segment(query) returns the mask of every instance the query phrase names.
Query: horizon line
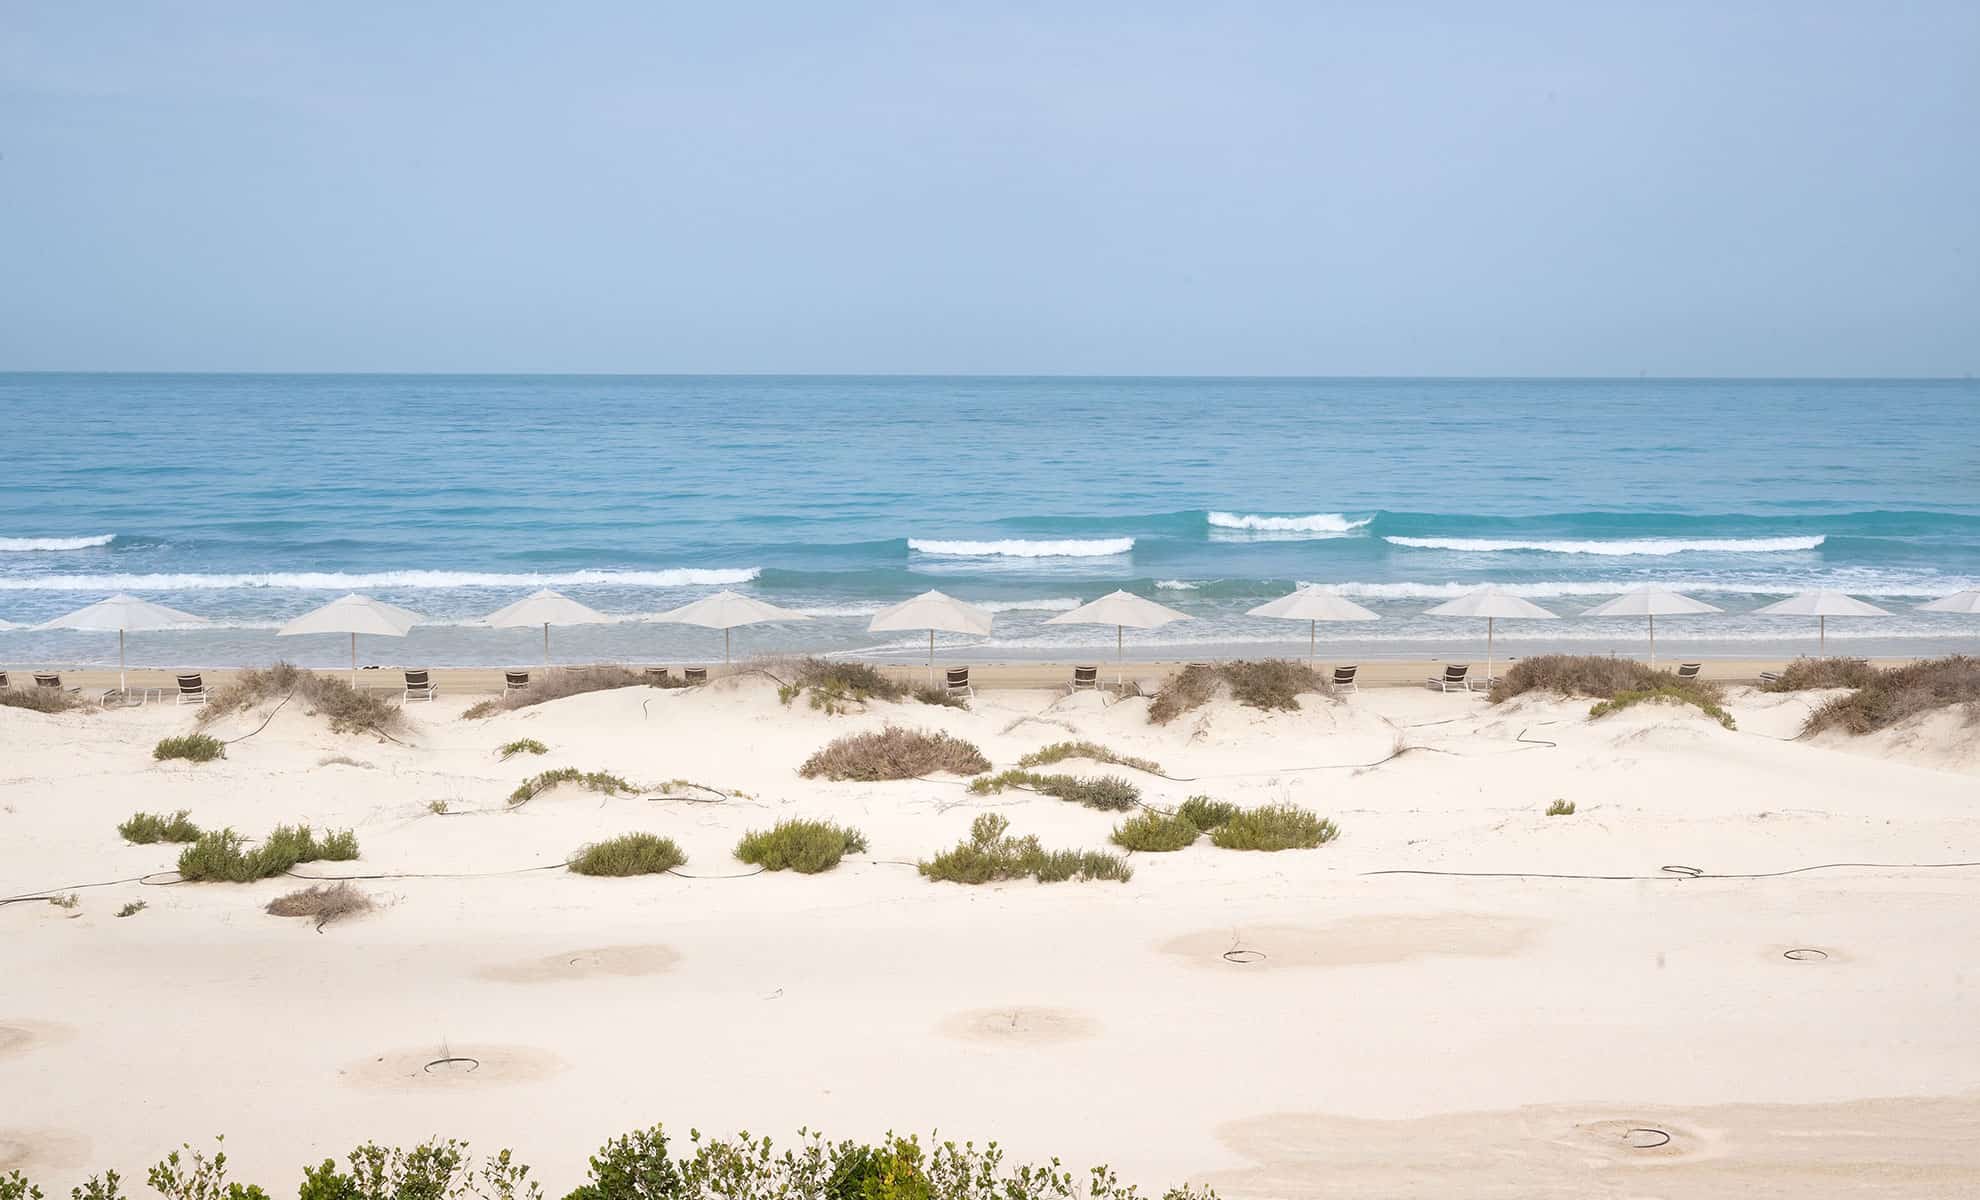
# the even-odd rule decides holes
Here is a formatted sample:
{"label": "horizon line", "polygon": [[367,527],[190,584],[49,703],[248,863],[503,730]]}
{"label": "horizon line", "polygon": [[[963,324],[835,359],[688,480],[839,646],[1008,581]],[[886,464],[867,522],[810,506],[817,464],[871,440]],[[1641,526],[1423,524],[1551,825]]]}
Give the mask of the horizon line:
{"label": "horizon line", "polygon": [[748,372],[514,370],[503,371],[441,370],[108,370],[36,368],[0,368],[0,376],[88,376],[111,377],[166,376],[193,378],[291,378],[316,377],[401,378],[795,379],[839,379],[1132,380],[1427,382],[1803,382],[1974,382],[1975,375],[1783,375],[1761,374],[1701,375],[1639,373],[1631,375],[1539,374],[1314,374],[1292,373],[1250,374],[1213,373],[1019,372],[929,372],[925,371],[827,372],[784,371]]}

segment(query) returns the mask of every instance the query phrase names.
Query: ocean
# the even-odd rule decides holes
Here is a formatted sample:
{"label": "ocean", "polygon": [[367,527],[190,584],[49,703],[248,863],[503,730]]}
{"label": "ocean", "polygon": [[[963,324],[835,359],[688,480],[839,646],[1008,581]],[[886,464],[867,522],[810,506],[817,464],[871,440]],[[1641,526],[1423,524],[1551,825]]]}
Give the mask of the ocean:
{"label": "ocean", "polygon": [[720,632],[637,620],[727,587],[806,613],[811,620],[737,630],[737,653],[801,651],[912,659],[927,651],[924,636],[868,633],[872,612],[933,586],[996,611],[989,639],[943,635],[943,657],[956,661],[1110,656],[1114,629],[1051,625],[1045,619],[1119,586],[1157,598],[1193,619],[1128,637],[1129,654],[1145,658],[1305,653],[1307,626],[1243,616],[1244,610],[1305,582],[1332,587],[1380,612],[1382,621],[1320,629],[1329,659],[1474,654],[1480,623],[1421,615],[1434,603],[1489,581],[1536,601],[1563,619],[1499,623],[1505,653],[1644,651],[1640,623],[1578,616],[1605,597],[1641,583],[1667,584],[1724,608],[1725,614],[1659,620],[1659,651],[1689,657],[1814,653],[1814,622],[1748,615],[1753,608],[1805,587],[1840,587],[1894,614],[1829,622],[1830,652],[1926,655],[1980,647],[1980,618],[1916,612],[1924,600],[1980,585],[1980,384],[1973,381],[1217,379],[0,374],[0,662],[114,664],[115,637],[26,627],[122,590],[211,618],[211,627],[131,636],[133,665],[340,664],[348,650],[341,637],[275,638],[285,619],[354,589],[429,616],[403,643],[361,639],[367,661],[429,665],[527,665],[540,655],[539,634],[475,626],[475,618],[543,586],[628,620],[554,632],[560,660],[701,661],[720,656]]}

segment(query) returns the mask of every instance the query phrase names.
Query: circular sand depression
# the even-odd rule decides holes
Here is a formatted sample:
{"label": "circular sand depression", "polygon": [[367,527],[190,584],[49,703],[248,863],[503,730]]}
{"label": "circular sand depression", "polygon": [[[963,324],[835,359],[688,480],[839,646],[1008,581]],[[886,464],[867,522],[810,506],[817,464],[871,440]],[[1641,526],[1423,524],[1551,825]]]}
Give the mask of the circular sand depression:
{"label": "circular sand depression", "polygon": [[0,1129],[0,1172],[19,1170],[61,1169],[82,1167],[89,1160],[91,1144],[87,1137],[61,1130]]}
{"label": "circular sand depression", "polygon": [[476,973],[482,978],[498,982],[521,983],[541,983],[613,977],[636,977],[660,973],[671,969],[679,960],[679,953],[663,945],[620,945],[564,951],[517,963],[491,964]]}
{"label": "circular sand depression", "polygon": [[1378,914],[1311,926],[1261,925],[1217,928],[1181,935],[1159,944],[1159,949],[1197,965],[1244,973],[1275,969],[1380,965],[1434,957],[1507,957],[1521,952],[1534,938],[1541,924],[1526,918],[1506,915],[1453,913],[1449,914]]}
{"label": "circular sand depression", "polygon": [[1096,1019],[1073,1010],[1045,1007],[1016,1005],[965,1011],[951,1015],[941,1022],[939,1029],[944,1035],[966,1041],[1022,1046],[1057,1044],[1096,1036],[1101,1026]]}
{"label": "circular sand depression", "polygon": [[483,1043],[466,1043],[398,1050],[369,1058],[341,1072],[348,1083],[368,1088],[423,1089],[480,1088],[529,1083],[546,1079],[562,1070],[564,1064],[551,1053],[534,1047]]}
{"label": "circular sand depression", "polygon": [[53,1022],[19,1019],[0,1020],[0,1060],[26,1053],[38,1046],[67,1040],[75,1035],[74,1027]]}

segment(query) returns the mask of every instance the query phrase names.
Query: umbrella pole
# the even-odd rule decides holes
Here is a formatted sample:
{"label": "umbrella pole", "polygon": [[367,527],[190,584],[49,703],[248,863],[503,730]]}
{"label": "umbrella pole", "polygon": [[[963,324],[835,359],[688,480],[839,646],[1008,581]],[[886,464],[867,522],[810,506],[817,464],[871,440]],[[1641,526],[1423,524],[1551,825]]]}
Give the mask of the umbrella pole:
{"label": "umbrella pole", "polygon": [[1648,614],[1650,665],[1654,670],[1656,664],[1656,654],[1654,620],[1654,614]]}
{"label": "umbrella pole", "polygon": [[726,667],[731,663],[731,635],[732,631],[728,628],[724,628],[725,640],[725,648],[724,661]]}
{"label": "umbrella pole", "polygon": [[935,631],[932,627],[929,632],[929,645],[928,678],[930,685],[934,683],[934,669]]}
{"label": "umbrella pole", "polygon": [[544,670],[547,677],[550,667],[550,641],[549,624],[546,620],[543,626],[544,658]]}
{"label": "umbrella pole", "polygon": [[1117,625],[1117,690],[1124,689],[1124,627]]}
{"label": "umbrella pole", "polygon": [[1310,620],[1309,641],[1309,667],[1317,666],[1317,620]]}
{"label": "umbrella pole", "polygon": [[1494,666],[1493,651],[1494,618],[1488,616],[1488,669],[1486,678],[1487,686],[1491,687]]}
{"label": "umbrella pole", "polygon": [[120,628],[119,633],[120,661],[120,693],[127,693],[127,670],[125,652],[125,644],[126,634],[124,630]]}
{"label": "umbrella pole", "polygon": [[1826,656],[1826,615],[1818,615],[1818,656]]}
{"label": "umbrella pole", "polygon": [[356,689],[358,676],[357,677],[356,634],[353,630],[350,634],[350,659],[351,681],[352,687]]}

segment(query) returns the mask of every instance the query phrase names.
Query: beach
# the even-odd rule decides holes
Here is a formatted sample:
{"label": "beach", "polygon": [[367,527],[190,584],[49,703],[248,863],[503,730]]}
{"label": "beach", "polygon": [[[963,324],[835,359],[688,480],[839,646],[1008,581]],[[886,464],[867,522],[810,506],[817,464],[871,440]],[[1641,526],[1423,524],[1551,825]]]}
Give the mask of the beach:
{"label": "beach", "polygon": [[[264,704],[211,722],[226,757],[200,765],[152,761],[155,741],[194,729],[195,711],[167,705],[54,715],[0,708],[0,870],[9,892],[77,896],[0,907],[10,965],[0,989],[0,1089],[20,1099],[0,1121],[0,1165],[62,1188],[109,1166],[132,1178],[170,1147],[224,1133],[234,1177],[280,1190],[308,1163],[369,1139],[405,1144],[436,1134],[514,1150],[555,1195],[579,1182],[589,1149],[633,1127],[875,1138],[885,1129],[1001,1143],[1016,1158],[1109,1164],[1148,1191],[1192,1180],[1228,1196],[1645,1195],[1956,1195],[1980,1185],[1980,1108],[1963,946],[1980,870],[1928,865],[1980,861],[1976,739],[1957,710],[1870,737],[1793,739],[1804,715],[1832,693],[1728,691],[1733,731],[1688,706],[1647,704],[1590,720],[1588,700],[1527,695],[1504,702],[1389,685],[1269,713],[1222,698],[1158,726],[1146,701],[986,678],[969,710],[876,701],[834,715],[747,673],[696,688],[604,690],[465,721],[487,678],[449,678],[392,739],[333,732],[300,704]],[[797,767],[832,738],[891,725],[948,732],[974,743],[998,770],[1048,743],[1081,738],[1157,764],[1162,774],[1071,760],[1062,769],[1132,779],[1151,808],[1205,794],[1243,806],[1295,803],[1338,823],[1339,838],[1311,850],[1132,853],[1130,881],[962,884],[923,880],[913,865],[958,842],[983,812],[1055,848],[1102,849],[1120,816],[1025,791],[976,796],[955,776],[872,783],[801,778]],[[321,927],[261,911],[298,881],[172,883],[176,846],[124,844],[115,827],[134,811],[177,812],[258,838],[281,822],[355,831],[359,857],[298,865],[296,876],[353,876],[377,908]],[[757,873],[730,853],[741,835],[793,816],[855,825],[870,846],[820,875]],[[688,857],[676,875],[591,879],[561,867],[579,846],[635,830],[672,837]],[[508,805],[526,776],[566,765],[640,782],[629,795],[560,787]],[[548,749],[503,760],[497,748],[522,737]]]}

